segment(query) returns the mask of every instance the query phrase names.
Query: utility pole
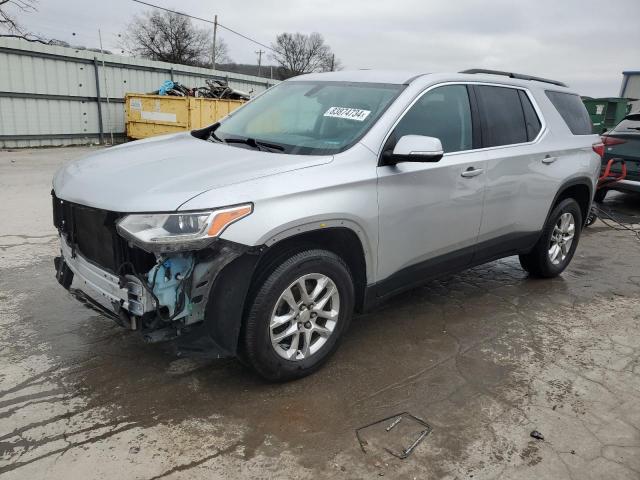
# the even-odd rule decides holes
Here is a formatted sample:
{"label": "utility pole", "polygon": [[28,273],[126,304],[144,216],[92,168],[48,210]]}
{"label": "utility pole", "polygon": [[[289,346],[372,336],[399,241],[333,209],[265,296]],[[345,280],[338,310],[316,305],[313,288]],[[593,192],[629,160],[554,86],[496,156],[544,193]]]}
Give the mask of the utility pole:
{"label": "utility pole", "polygon": [[258,55],[258,76],[261,76],[261,62],[262,54],[265,53],[263,50],[259,50],[254,52]]}
{"label": "utility pole", "polygon": [[218,17],[216,14],[214,17],[213,44],[212,49],[212,67],[215,71],[216,67],[216,41],[217,33]]}
{"label": "utility pole", "polygon": [[114,145],[113,128],[111,123],[110,112],[110,107],[109,92],[107,80],[107,76],[104,57],[104,53],[101,34],[101,30],[98,28],[99,37],[100,49],[102,61],[103,72],[105,85],[105,89],[107,108],[107,122],[109,125],[110,137],[112,146]]}

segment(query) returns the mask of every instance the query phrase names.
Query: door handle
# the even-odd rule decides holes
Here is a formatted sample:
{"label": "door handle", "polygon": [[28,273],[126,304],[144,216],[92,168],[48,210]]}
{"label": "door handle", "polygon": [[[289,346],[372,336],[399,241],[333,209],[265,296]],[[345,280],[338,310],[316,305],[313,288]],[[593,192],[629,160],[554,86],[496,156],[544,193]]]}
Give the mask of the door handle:
{"label": "door handle", "polygon": [[471,167],[470,167],[463,172],[462,171],[461,176],[466,178],[473,177],[482,174],[484,170],[479,168]]}
{"label": "door handle", "polygon": [[546,164],[550,164],[554,162],[559,158],[557,157],[553,157],[549,155],[546,155],[542,162]]}

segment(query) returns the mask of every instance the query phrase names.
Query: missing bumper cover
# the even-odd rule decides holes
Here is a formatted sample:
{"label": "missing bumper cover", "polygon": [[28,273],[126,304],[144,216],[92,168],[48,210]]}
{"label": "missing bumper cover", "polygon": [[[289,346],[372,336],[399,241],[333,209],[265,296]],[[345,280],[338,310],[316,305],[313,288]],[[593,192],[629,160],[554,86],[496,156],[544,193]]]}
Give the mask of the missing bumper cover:
{"label": "missing bumper cover", "polygon": [[[261,250],[222,240],[218,240],[206,249],[160,257],[155,265],[146,272],[137,272],[131,265],[115,275],[83,257],[82,252],[78,252],[74,255],[66,237],[61,235],[61,256],[56,259],[56,277],[68,290],[75,275],[81,293],[74,296],[86,304],[90,301],[102,313],[117,321],[123,327],[139,330],[146,342],[156,342],[169,340],[190,333],[197,324],[203,327],[196,329],[208,337],[206,344],[220,356],[234,355],[242,314],[242,306],[258,256],[253,254]],[[217,281],[224,270],[224,282]],[[227,269],[233,262],[234,268]]]}

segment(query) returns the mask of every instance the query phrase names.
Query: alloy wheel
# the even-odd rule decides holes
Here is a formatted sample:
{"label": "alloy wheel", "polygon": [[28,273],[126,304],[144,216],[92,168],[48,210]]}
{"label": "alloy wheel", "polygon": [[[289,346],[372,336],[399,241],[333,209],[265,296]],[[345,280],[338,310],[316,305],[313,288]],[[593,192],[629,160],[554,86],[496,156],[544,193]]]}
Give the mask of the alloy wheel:
{"label": "alloy wheel", "polygon": [[296,361],[306,359],[318,352],[334,332],[339,317],[340,305],[340,295],[334,282],[327,275],[316,273],[310,273],[302,276],[289,285],[279,297],[272,313],[269,327],[271,343],[276,353],[285,360]]}
{"label": "alloy wheel", "polygon": [[551,235],[548,253],[550,261],[554,265],[558,265],[565,261],[568,255],[572,245],[575,233],[575,220],[573,214],[565,211],[559,218],[555,225]]}

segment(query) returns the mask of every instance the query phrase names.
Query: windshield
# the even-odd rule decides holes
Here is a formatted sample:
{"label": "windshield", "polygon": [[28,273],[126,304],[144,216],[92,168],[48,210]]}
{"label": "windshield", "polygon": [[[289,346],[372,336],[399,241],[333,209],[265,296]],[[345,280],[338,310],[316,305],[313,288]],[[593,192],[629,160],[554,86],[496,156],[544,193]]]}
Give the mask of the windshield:
{"label": "windshield", "polygon": [[221,122],[220,126],[214,130],[213,138],[237,146],[255,148],[292,154],[317,155],[335,154],[345,150],[357,142],[367,131],[402,90],[403,85],[338,82],[306,82],[286,81],[272,88]]}

